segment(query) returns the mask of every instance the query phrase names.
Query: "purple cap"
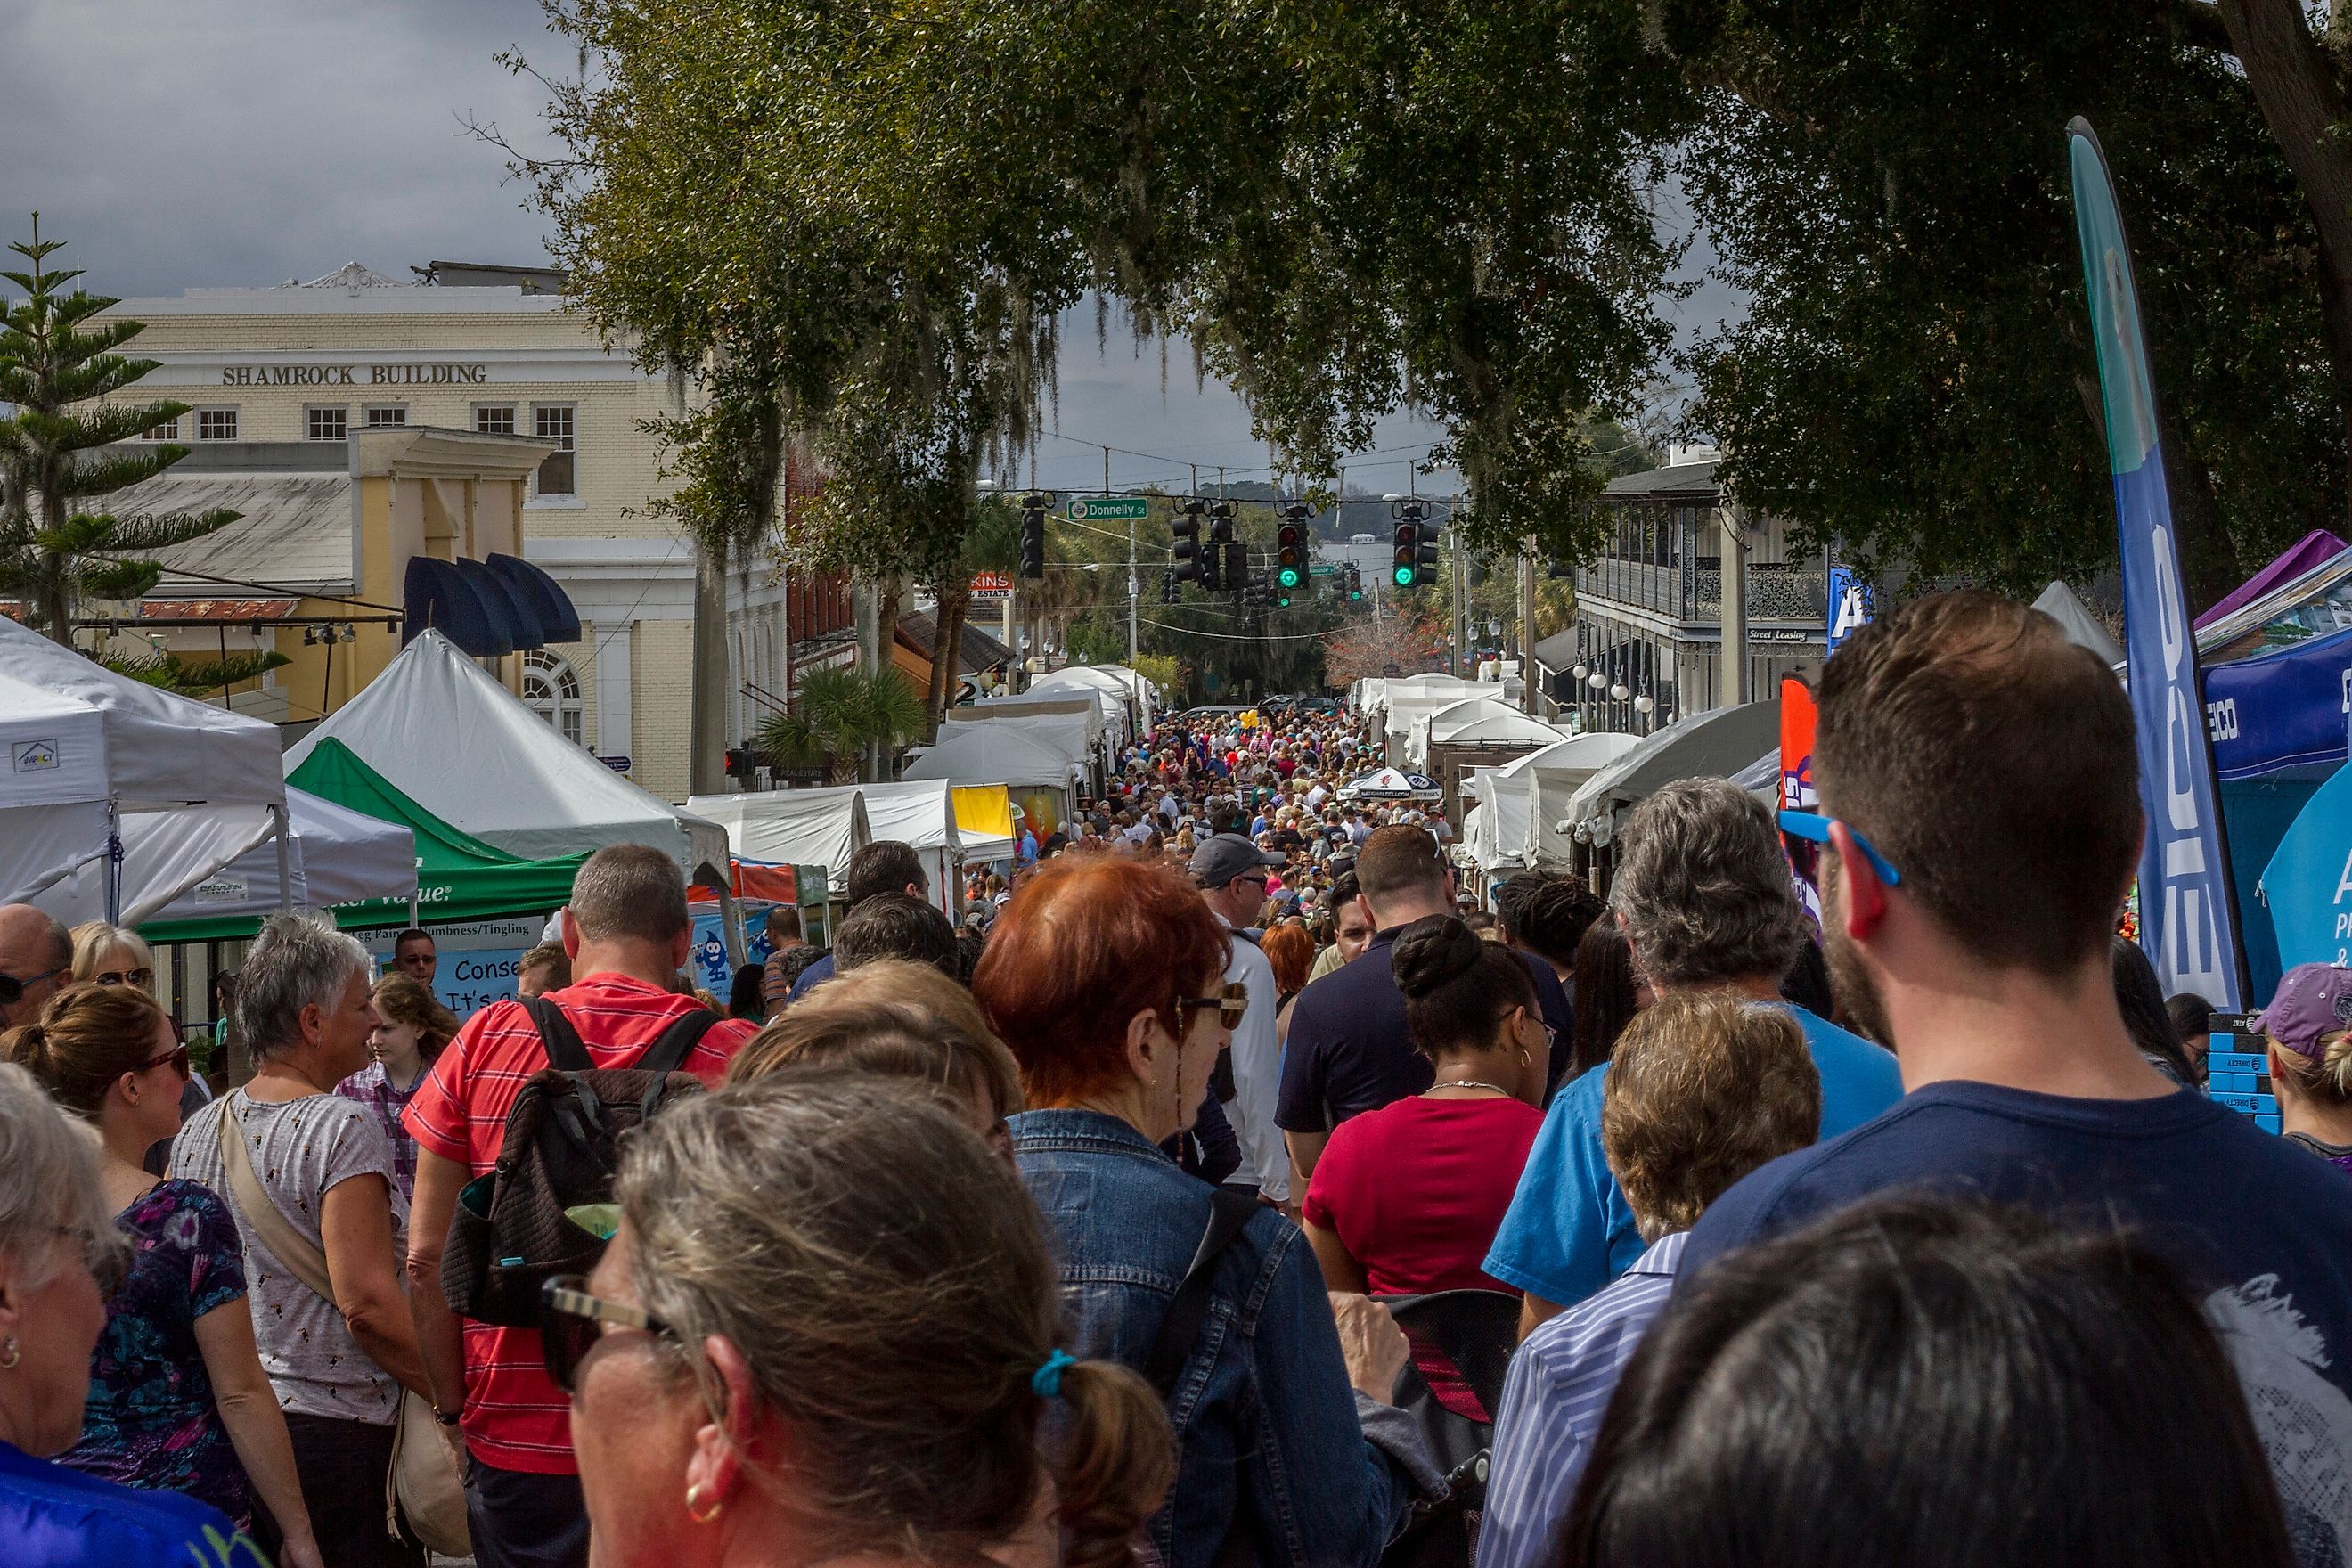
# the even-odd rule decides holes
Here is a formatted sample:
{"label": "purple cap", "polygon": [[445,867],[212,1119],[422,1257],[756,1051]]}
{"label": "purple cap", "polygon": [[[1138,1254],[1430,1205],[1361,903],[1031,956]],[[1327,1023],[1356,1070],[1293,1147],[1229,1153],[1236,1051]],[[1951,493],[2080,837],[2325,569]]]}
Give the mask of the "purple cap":
{"label": "purple cap", "polygon": [[2253,1022],[2260,1031],[2282,1047],[2317,1061],[2325,1056],[2325,1037],[2352,1030],[2352,967],[2308,963],[2287,971],[2270,1005]]}

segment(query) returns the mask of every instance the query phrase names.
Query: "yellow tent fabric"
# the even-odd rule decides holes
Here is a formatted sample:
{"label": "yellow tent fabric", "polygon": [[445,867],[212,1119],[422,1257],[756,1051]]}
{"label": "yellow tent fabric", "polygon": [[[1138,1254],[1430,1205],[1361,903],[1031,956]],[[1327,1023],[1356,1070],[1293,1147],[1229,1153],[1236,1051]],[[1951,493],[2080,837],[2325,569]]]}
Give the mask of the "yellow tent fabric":
{"label": "yellow tent fabric", "polygon": [[1010,838],[1014,832],[1007,789],[1002,784],[954,787],[952,791],[953,811],[960,834]]}

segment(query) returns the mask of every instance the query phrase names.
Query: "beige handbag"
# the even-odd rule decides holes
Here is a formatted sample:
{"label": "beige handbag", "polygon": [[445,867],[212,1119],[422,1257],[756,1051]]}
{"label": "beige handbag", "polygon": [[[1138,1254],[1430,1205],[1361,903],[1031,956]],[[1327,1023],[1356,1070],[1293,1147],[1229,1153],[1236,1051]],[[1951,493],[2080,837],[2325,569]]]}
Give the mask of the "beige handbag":
{"label": "beige handbag", "polygon": [[[464,1557],[472,1554],[459,1459],[427,1400],[404,1387],[385,1487],[386,1531],[396,1538],[404,1514],[410,1532],[436,1554]],[[222,1096],[216,1115],[217,1133],[227,1185],[239,1211],[238,1217],[306,1286],[331,1305],[335,1301],[325,1255],[289,1222],[260,1184],[230,1110],[234,1095]]]}

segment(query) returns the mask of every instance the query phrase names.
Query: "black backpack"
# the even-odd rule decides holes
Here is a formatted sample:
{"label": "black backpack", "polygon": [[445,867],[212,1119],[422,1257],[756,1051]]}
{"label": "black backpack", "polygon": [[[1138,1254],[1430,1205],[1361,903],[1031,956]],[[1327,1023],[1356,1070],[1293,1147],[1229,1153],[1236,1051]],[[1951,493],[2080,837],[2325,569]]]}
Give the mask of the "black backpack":
{"label": "black backpack", "polygon": [[672,1021],[630,1068],[597,1068],[570,1019],[551,1001],[519,998],[539,1030],[550,1065],[526,1080],[508,1115],[497,1164],[462,1189],[445,1247],[441,1281],[450,1309],[460,1316],[511,1328],[538,1324],[542,1286],[549,1278],[592,1272],[608,1243],[566,1216],[568,1208],[611,1202],[620,1139],[673,1100],[702,1091],[702,1083],[678,1068],[720,1016],[700,1007]]}

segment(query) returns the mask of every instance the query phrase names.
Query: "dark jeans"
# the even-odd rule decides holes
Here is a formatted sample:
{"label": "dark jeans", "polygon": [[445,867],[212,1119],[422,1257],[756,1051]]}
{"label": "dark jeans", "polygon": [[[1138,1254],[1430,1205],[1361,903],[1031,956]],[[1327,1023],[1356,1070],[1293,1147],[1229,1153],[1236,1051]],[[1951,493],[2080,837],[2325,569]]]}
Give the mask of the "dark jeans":
{"label": "dark jeans", "polygon": [[289,1413],[285,1417],[302,1491],[323,1562],[336,1568],[421,1568],[426,1560],[423,1552],[394,1538],[386,1529],[385,1492],[395,1428]]}
{"label": "dark jeans", "polygon": [[576,1475],[546,1475],[502,1469],[468,1456],[466,1478],[467,1519],[478,1568],[586,1568],[589,1553],[589,1527],[580,1479]]}

